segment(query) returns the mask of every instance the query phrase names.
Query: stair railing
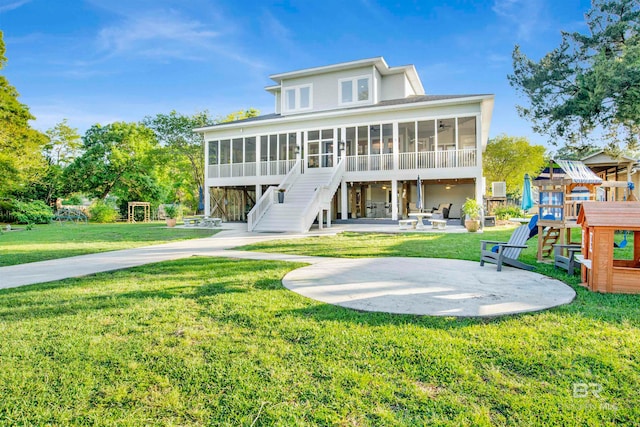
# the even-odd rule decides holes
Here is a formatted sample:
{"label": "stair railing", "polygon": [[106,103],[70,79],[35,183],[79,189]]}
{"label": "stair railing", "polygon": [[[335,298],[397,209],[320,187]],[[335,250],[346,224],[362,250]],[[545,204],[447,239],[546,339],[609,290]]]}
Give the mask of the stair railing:
{"label": "stair railing", "polygon": [[299,177],[301,174],[301,159],[298,159],[294,165],[287,174],[283,180],[278,187],[278,189],[284,189],[287,191]]}
{"label": "stair railing", "polygon": [[275,186],[270,186],[252,208],[247,215],[248,231],[252,231],[269,208],[274,204],[277,192]]}
{"label": "stair railing", "polygon": [[329,183],[318,187],[315,191],[312,198],[302,212],[300,220],[300,232],[304,232],[308,231],[321,209],[330,202],[342,179],[345,168],[345,159],[343,156],[335,167]]}
{"label": "stair railing", "polygon": [[280,185],[278,187],[274,186],[268,187],[264,194],[258,200],[254,206],[247,215],[248,231],[253,231],[260,220],[264,215],[277,200],[277,189],[283,189],[287,190],[297,180],[301,172],[301,161],[299,158],[295,164],[287,174]]}

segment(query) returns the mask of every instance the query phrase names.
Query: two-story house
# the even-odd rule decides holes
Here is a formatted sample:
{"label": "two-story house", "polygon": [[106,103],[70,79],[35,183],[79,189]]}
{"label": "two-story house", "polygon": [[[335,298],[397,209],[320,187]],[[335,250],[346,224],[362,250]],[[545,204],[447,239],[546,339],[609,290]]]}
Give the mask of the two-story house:
{"label": "two-story house", "polygon": [[247,220],[250,230],[273,231],[307,231],[316,219],[329,222],[334,218],[401,218],[416,208],[417,183],[420,176],[423,208],[428,210],[442,203],[451,203],[450,217],[457,217],[466,198],[483,199],[482,154],[487,142],[494,101],[494,95],[426,95],[414,65],[391,67],[379,57],[271,75],[274,84],[265,89],[274,96],[275,113],[252,118],[195,129],[204,135],[206,170],[205,210],[207,215],[221,216],[226,220]]}

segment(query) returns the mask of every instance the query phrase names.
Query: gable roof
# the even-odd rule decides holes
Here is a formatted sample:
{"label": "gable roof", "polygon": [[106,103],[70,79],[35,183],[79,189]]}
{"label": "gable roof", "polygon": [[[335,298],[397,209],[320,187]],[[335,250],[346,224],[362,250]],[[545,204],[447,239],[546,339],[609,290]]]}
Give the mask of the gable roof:
{"label": "gable roof", "polygon": [[634,228],[640,230],[640,202],[631,202],[627,201],[615,202],[606,202],[584,201],[577,220],[578,225],[586,222],[588,226],[597,226],[618,227],[618,229],[625,229]]}

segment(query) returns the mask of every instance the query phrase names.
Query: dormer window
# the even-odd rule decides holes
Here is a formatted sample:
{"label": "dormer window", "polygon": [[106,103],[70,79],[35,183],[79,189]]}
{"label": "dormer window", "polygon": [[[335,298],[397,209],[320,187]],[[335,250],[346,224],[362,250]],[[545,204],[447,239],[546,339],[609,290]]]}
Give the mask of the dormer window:
{"label": "dormer window", "polygon": [[287,87],[284,91],[284,110],[287,112],[293,112],[307,110],[312,108],[312,85],[306,85]]}
{"label": "dormer window", "polygon": [[370,100],[370,82],[371,80],[369,76],[361,76],[358,77],[339,80],[339,99],[341,105],[346,105],[364,103],[368,103]]}

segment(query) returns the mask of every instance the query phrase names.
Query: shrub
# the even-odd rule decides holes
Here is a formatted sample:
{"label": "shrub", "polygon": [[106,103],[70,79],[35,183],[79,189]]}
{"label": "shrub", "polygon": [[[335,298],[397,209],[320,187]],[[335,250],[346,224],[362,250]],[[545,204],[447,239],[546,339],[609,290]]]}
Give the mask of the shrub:
{"label": "shrub", "polygon": [[11,215],[16,218],[17,223],[30,224],[48,224],[53,218],[53,212],[51,208],[42,201],[25,202],[15,201],[12,204],[12,208]]}
{"label": "shrub", "polygon": [[499,207],[494,210],[494,214],[498,220],[504,220],[510,218],[518,218],[523,216],[523,213],[521,209],[515,206],[507,206],[503,207]]}
{"label": "shrub", "polygon": [[111,205],[101,200],[93,202],[89,209],[89,212],[91,221],[101,223],[110,223],[114,222],[118,219],[119,215],[118,211]]}

